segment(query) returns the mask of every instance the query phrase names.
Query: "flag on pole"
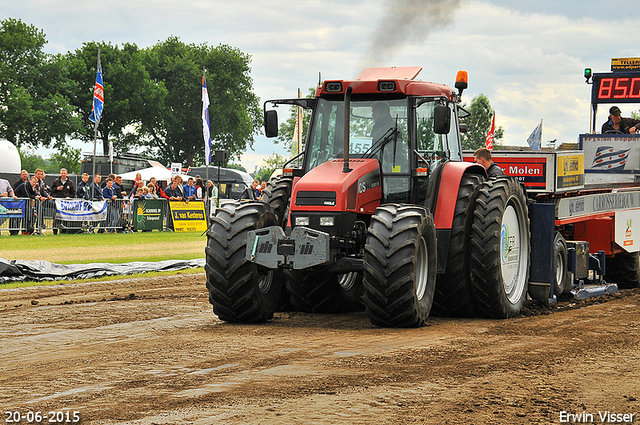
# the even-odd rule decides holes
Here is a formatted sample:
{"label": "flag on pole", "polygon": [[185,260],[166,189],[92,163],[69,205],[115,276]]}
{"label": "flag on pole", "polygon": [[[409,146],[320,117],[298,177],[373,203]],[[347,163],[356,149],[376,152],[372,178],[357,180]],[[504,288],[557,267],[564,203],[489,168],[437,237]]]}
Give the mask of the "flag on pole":
{"label": "flag on pole", "polygon": [[98,62],[98,66],[96,80],[93,97],[92,111],[89,120],[93,122],[98,125],[103,111],[104,99],[103,79],[102,72],[101,64],[102,63]]}
{"label": "flag on pole", "polygon": [[[302,132],[304,113],[302,106],[297,106],[295,118],[295,124],[291,150],[290,157],[293,158],[301,152],[301,146]],[[298,89],[298,98],[302,98],[302,93],[300,89]]]}
{"label": "flag on pole", "polygon": [[539,125],[535,128],[529,137],[528,136],[527,142],[531,149],[531,150],[535,151],[540,150],[541,145],[542,125],[543,122],[541,118],[541,121]]}
{"label": "flag on pole", "polygon": [[206,73],[206,69],[203,75],[202,84],[202,97],[203,107],[202,111],[203,129],[203,134],[205,145],[205,161],[206,165],[210,165],[211,155],[211,146],[209,113],[208,108],[210,103],[209,100],[205,77]]}
{"label": "flag on pole", "polygon": [[494,142],[495,124],[495,111],[492,118],[492,123],[489,131],[486,137],[485,143],[486,147],[489,151],[493,149]]}

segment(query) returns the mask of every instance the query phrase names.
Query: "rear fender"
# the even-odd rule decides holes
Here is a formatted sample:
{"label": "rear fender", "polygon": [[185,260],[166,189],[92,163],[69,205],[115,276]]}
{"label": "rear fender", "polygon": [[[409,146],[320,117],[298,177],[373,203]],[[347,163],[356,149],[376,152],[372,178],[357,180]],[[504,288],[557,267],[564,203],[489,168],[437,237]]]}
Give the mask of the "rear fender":
{"label": "rear fender", "polygon": [[458,192],[463,175],[467,173],[477,174],[487,176],[483,167],[474,163],[462,162],[449,162],[444,164],[439,183],[434,210],[434,220],[436,229],[451,229],[456,205]]}

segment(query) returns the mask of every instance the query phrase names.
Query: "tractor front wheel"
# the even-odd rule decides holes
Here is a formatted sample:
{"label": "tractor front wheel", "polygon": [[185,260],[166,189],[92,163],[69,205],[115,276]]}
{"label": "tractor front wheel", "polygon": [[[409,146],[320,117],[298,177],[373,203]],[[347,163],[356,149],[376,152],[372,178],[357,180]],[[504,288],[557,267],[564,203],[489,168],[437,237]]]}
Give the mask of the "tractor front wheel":
{"label": "tractor front wheel", "polygon": [[422,207],[406,205],[389,204],[377,208],[371,219],[366,241],[364,256],[364,303],[371,323],[378,326],[397,327],[420,327],[424,324],[431,310],[435,288],[436,272],[436,245],[435,226],[430,212]]}
{"label": "tractor front wheel", "polygon": [[275,310],[279,306],[282,293],[282,279],[274,279],[274,272],[263,269],[246,259],[247,232],[275,225],[277,221],[274,212],[268,204],[261,202],[237,202],[227,203],[217,209],[212,225],[207,233],[208,241],[205,249],[206,259],[205,269],[210,302],[213,306],[213,311],[220,319],[231,322],[263,322],[272,318]]}

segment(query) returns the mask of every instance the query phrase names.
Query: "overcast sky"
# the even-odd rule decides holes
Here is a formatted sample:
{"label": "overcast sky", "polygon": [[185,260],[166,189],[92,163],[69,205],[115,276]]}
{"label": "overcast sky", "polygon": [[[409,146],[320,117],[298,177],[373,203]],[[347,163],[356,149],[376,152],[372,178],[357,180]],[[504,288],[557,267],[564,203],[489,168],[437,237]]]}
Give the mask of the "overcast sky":
{"label": "overcast sky", "polygon": [[[526,139],[543,118],[543,141],[574,142],[579,134],[589,131],[590,88],[583,79],[583,69],[590,66],[594,72],[610,72],[611,58],[640,57],[640,15],[637,1],[624,0],[615,2],[544,0],[396,0],[392,1],[326,0],[322,1],[258,0],[219,1],[215,0],[114,0],[99,2],[72,0],[0,0],[0,19],[18,18],[43,30],[48,41],[47,53],[64,53],[80,48],[84,41],[106,41],[114,44],[135,43],[142,49],[176,35],[185,43],[229,44],[252,56],[252,75],[255,93],[262,99],[295,97],[299,87],[305,92],[316,84],[320,72],[323,79],[351,79],[367,66],[420,66],[424,69],[417,78],[453,85],[457,70],[463,69],[469,72],[469,87],[462,99],[468,102],[481,92],[487,96],[496,112],[496,125],[505,129],[504,144],[526,145]],[[259,160],[275,152],[284,154],[282,149],[261,136],[256,138],[255,151],[244,153],[242,164],[251,172]],[[640,109],[639,105],[620,105],[624,116]],[[598,126],[606,119],[608,105],[600,105]],[[92,151],[92,146],[85,144],[82,151]]]}

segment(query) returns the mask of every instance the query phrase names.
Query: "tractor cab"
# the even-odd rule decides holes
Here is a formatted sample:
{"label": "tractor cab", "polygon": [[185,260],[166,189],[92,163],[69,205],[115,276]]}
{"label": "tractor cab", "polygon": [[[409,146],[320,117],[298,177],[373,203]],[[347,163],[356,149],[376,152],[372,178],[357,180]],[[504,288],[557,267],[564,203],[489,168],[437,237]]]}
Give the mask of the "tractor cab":
{"label": "tractor cab", "polygon": [[380,202],[419,203],[426,197],[426,183],[431,172],[442,162],[462,160],[458,119],[463,110],[457,104],[459,97],[451,88],[444,85],[414,80],[421,68],[373,68],[365,70],[355,81],[327,81],[317,87],[315,98],[279,100],[265,102],[265,128],[268,138],[277,135],[277,115],[274,109],[267,110],[267,103],[275,106],[282,104],[299,105],[312,111],[300,167],[296,174],[306,175],[319,166],[331,160],[344,160],[344,172],[349,172],[349,160],[378,160],[382,193]]}

